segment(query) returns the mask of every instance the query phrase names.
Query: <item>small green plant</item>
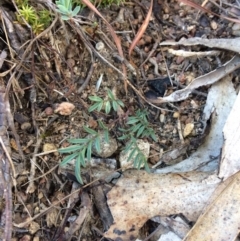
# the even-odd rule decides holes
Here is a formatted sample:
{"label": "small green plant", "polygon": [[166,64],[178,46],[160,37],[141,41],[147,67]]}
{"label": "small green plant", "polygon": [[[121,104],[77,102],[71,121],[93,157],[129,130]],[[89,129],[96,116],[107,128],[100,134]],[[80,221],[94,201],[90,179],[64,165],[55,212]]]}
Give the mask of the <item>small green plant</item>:
{"label": "small green plant", "polygon": [[[152,138],[155,142],[157,139],[153,129],[149,127],[149,123],[147,117],[148,113],[145,109],[144,111],[138,110],[134,116],[129,116],[126,124],[127,128],[121,128],[119,129],[122,134],[118,139],[126,142],[127,143],[123,150],[126,154],[128,151],[128,161],[133,160],[134,167],[140,169],[143,164],[145,168],[148,172],[149,169],[146,157],[140,149],[138,145],[138,139],[146,137],[147,138]],[[87,161],[91,159],[92,152],[92,148],[95,147],[96,151],[100,153],[100,134],[101,133],[85,126],[83,128],[88,135],[86,137],[78,139],[69,139],[70,146],[65,148],[59,149],[59,153],[68,154],[63,160],[60,165],[64,165],[68,163],[74,159],[76,160],[75,169],[75,173],[77,180],[81,183],[83,183],[81,176],[81,167],[84,167]],[[106,113],[110,113],[111,109],[117,111],[120,106],[122,107],[124,106],[123,102],[115,97],[109,88],[107,91],[107,98],[104,100],[97,96],[90,96],[89,99],[95,103],[89,107],[89,112],[95,110],[100,111],[104,108]],[[104,133],[104,138],[107,143],[109,142],[109,131],[107,127],[101,122],[103,121],[98,121],[100,128]]]}
{"label": "small green plant", "polygon": [[140,169],[143,164],[147,172],[148,171],[149,171],[147,160],[143,153],[140,149],[137,143],[137,138],[151,137],[154,141],[157,141],[157,138],[155,134],[153,128],[149,127],[149,123],[147,119],[148,114],[146,110],[137,110],[136,114],[137,115],[128,117],[127,123],[126,124],[130,127],[126,128],[120,128],[120,130],[123,134],[122,136],[117,139],[127,141],[127,145],[125,146],[123,150],[125,153],[129,152],[128,158],[127,161],[133,160],[133,163],[134,167]]}
{"label": "small green plant", "polygon": [[[58,151],[63,154],[70,154],[64,158],[60,165],[62,166],[65,165],[74,159],[76,160],[75,167],[75,175],[78,181],[82,184],[83,182],[81,176],[81,167],[85,167],[86,165],[86,160],[90,161],[92,154],[92,148],[95,147],[96,151],[100,153],[100,136],[99,132],[85,126],[83,126],[83,128],[88,135],[84,138],[70,139],[67,141],[72,144],[74,144],[64,148],[58,150]],[[109,142],[109,134],[107,129],[105,125],[100,121],[98,121],[99,125],[104,132],[104,138],[106,142]]]}
{"label": "small green plant", "polygon": [[21,6],[26,5],[28,4],[28,0],[15,0],[15,1],[17,5],[17,6]]}
{"label": "small green plant", "polygon": [[97,96],[90,96],[89,99],[94,102],[96,102],[91,106],[89,107],[88,111],[91,112],[95,110],[99,111],[100,112],[104,107],[106,115],[107,113],[108,115],[113,107],[114,112],[115,111],[117,111],[119,107],[124,107],[124,106],[123,102],[115,97],[110,89],[107,89],[107,97],[105,100]]}
{"label": "small green plant", "polygon": [[80,6],[79,5],[77,6],[73,9],[72,0],[58,0],[57,2],[56,0],[56,5],[58,8],[57,12],[58,11],[61,15],[61,18],[64,20],[68,20],[74,17],[78,14],[80,10]]}
{"label": "small green plant", "polygon": [[19,9],[20,15],[17,16],[21,17],[20,16],[24,18],[29,24],[33,24],[37,19],[37,15],[35,10],[31,5],[30,7],[27,3],[27,5],[21,5],[23,6]]}
{"label": "small green plant", "polygon": [[27,23],[31,26],[33,31],[35,34],[39,34],[40,33],[50,25],[51,19],[51,13],[47,10],[36,11],[36,9],[29,5],[28,1],[27,0],[21,1],[16,2],[18,6],[19,10],[19,14],[17,14],[17,19],[19,23],[24,24],[26,23],[21,19],[24,18]]}
{"label": "small green plant", "polygon": [[123,150],[125,154],[126,153],[129,152],[127,160],[129,163],[129,161],[133,161],[133,166],[138,169],[139,169],[143,166],[148,173],[150,170],[148,165],[146,156],[145,156],[140,148],[139,148],[137,140],[134,136],[131,136],[129,141],[128,141],[126,146],[125,146]]}
{"label": "small green plant", "polygon": [[153,129],[150,127],[149,126],[149,122],[147,118],[148,112],[145,110],[137,110],[135,116],[129,116],[126,124],[130,126],[129,128],[125,129],[119,129],[124,133],[125,133],[121,138],[121,140],[127,139],[132,135],[136,136],[138,138],[150,137],[155,141],[157,141],[157,138],[155,134]]}

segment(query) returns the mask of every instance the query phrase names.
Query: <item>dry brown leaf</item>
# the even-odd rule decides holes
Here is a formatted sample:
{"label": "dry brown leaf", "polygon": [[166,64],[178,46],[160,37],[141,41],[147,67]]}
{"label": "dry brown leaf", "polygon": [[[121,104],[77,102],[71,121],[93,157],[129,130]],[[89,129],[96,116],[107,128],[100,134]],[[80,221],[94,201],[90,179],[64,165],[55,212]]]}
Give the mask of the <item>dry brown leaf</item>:
{"label": "dry brown leaf", "polygon": [[240,222],[239,218],[240,212],[240,173],[236,173],[231,179],[229,183],[224,190],[217,195],[215,199],[208,207],[205,212],[198,220],[194,226],[185,238],[184,241],[207,241],[211,240],[218,241],[234,241],[239,233]]}
{"label": "dry brown leaf", "polygon": [[209,173],[197,172],[193,172],[177,174],[154,174],[136,170],[129,170],[123,173],[123,176],[116,185],[108,194],[108,205],[112,214],[115,222],[105,234],[106,237],[115,240],[120,237],[122,241],[127,241],[132,240],[137,237],[139,230],[146,221],[151,218],[158,215],[164,216],[181,213],[186,216],[188,220],[196,221],[213,192],[220,182],[216,174],[209,177]]}
{"label": "dry brown leaf", "polygon": [[143,23],[137,33],[134,39],[131,44],[131,45],[129,49],[129,58],[131,55],[132,51],[137,44],[140,39],[144,33],[149,23],[152,12],[153,2],[153,0],[151,0],[150,6],[146,17]]}
{"label": "dry brown leaf", "polygon": [[224,143],[222,150],[221,164],[220,165],[219,177],[222,178],[226,179],[240,170],[240,161],[239,163],[240,157],[239,147],[240,145],[240,117],[239,113],[240,105],[240,94],[238,94],[238,96],[231,111],[229,115],[226,123],[223,130],[225,142]]}

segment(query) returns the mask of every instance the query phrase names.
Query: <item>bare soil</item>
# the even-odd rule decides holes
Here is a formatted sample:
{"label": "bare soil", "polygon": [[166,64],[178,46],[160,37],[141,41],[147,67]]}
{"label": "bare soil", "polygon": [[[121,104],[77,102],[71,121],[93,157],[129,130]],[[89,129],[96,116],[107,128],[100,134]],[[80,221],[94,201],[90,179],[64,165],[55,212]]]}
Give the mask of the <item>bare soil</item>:
{"label": "bare soil", "polygon": [[[111,217],[103,217],[99,205],[106,205],[106,193],[113,184],[100,180],[95,182],[90,169],[84,176],[85,183],[81,186],[75,182],[74,173],[63,173],[57,168],[64,156],[52,151],[69,145],[68,138],[80,138],[87,136],[82,127],[86,126],[98,130],[97,120],[101,119],[108,127],[112,136],[117,137],[120,127],[124,127],[128,116],[134,115],[138,109],[147,109],[149,122],[159,140],[155,142],[150,138],[145,139],[151,146],[148,162],[150,167],[160,168],[183,160],[200,146],[207,132],[201,121],[202,114],[209,87],[200,88],[185,101],[156,105],[150,102],[160,96],[165,96],[188,85],[193,79],[212,71],[231,58],[234,54],[222,51],[220,55],[213,56],[186,58],[168,53],[169,47],[160,47],[159,43],[166,40],[176,40],[193,37],[209,38],[226,38],[235,37],[232,27],[234,23],[209,14],[204,13],[175,1],[154,1],[152,17],[145,32],[135,48],[130,59],[128,53],[131,42],[145,19],[149,8],[149,1],[127,1],[119,6],[114,4],[109,7],[97,8],[111,25],[120,39],[125,60],[121,59],[109,30],[103,20],[86,7],[77,16],[77,24],[72,21],[65,22],[54,16],[52,25],[40,35],[34,36],[28,27],[18,24],[15,18],[15,9],[11,2],[4,1],[0,5],[1,16],[0,23],[0,53],[6,50],[7,56],[1,66],[1,100],[3,120],[0,124],[8,130],[0,136],[8,149],[15,171],[15,181],[11,188],[8,184],[9,199],[12,191],[12,201],[0,199],[1,220],[7,220],[5,209],[7,205],[12,205],[12,240],[103,240],[102,235],[112,222]],[[114,112],[107,113],[96,111],[89,113],[88,109],[92,104],[88,97],[94,95],[105,98],[107,88],[114,91],[118,99],[122,100],[125,106],[121,115]],[[75,106],[70,115],[55,113],[56,109],[61,102],[69,102]],[[1,164],[1,189],[13,180],[10,176],[6,177],[4,173],[12,168]],[[158,226],[150,220],[142,229],[142,236],[146,238]],[[118,140],[118,150],[111,157],[117,161],[116,169],[121,173],[120,165],[118,161],[120,152],[125,143]],[[201,46],[189,47],[178,46],[170,48],[192,51],[204,51],[209,49]],[[128,84],[126,93],[125,82],[122,75],[122,62],[126,67],[128,81],[135,89]],[[194,129],[182,139],[181,135],[188,124],[194,124]],[[80,217],[79,228],[70,235],[73,221]],[[205,7],[219,14],[223,11],[209,2]],[[49,8],[48,1],[36,1],[36,8]],[[175,160],[168,158],[168,153],[175,149],[180,153]],[[239,89],[239,79],[235,73],[232,80]],[[96,85],[101,75],[104,75],[98,91]],[[8,163],[5,150],[1,150],[2,155]],[[0,239],[4,232],[4,228],[0,226]],[[234,9],[234,3],[228,3],[233,5],[226,8]],[[240,12],[236,7],[236,15]],[[7,103],[11,107],[9,112]],[[5,229],[9,227],[5,222]],[[101,54],[101,59],[97,54]]]}

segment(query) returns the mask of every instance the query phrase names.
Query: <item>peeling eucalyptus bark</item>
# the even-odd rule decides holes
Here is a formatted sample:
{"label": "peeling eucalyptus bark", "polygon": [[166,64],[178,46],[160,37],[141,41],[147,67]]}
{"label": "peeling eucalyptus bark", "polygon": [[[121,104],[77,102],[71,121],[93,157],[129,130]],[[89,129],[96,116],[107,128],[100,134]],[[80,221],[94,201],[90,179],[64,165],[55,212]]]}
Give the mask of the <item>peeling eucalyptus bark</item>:
{"label": "peeling eucalyptus bark", "polygon": [[7,106],[5,102],[5,88],[1,80],[0,82],[0,137],[1,141],[0,150],[0,241],[4,240],[7,241],[11,241],[12,227],[12,192],[11,188],[12,188],[10,173],[10,168],[9,161],[3,147],[4,145],[9,154],[11,154],[11,151],[7,131],[8,126],[7,115]]}

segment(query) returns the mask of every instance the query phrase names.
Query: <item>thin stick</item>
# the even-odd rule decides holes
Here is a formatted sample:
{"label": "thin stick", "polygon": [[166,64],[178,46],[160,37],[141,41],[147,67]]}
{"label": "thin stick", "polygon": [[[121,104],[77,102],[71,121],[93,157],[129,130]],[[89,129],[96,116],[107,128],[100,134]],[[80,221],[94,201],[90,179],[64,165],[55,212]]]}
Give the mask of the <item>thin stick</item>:
{"label": "thin stick", "polygon": [[16,186],[16,182],[15,177],[16,179],[16,173],[14,165],[12,160],[6,147],[3,141],[1,135],[0,137],[0,142],[5,153],[7,157],[9,162],[12,169],[14,184],[14,186]]}

